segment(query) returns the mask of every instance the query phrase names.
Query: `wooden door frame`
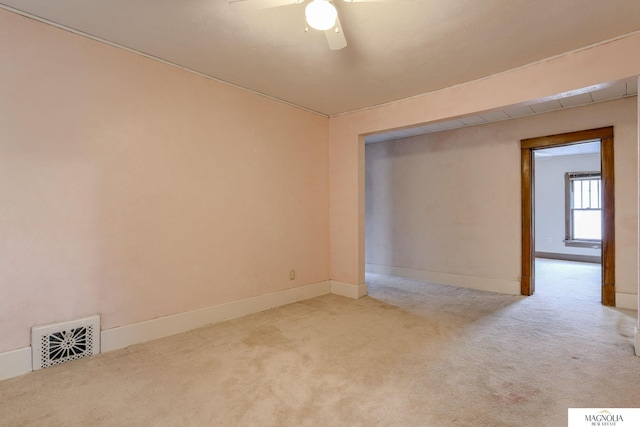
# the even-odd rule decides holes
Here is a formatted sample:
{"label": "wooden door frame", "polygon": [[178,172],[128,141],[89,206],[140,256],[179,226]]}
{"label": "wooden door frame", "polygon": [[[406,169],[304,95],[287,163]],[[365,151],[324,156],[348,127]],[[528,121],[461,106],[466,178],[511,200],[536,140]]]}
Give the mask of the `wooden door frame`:
{"label": "wooden door frame", "polygon": [[615,216],[613,127],[606,127],[596,129],[521,140],[521,179],[522,201],[522,252],[521,295],[532,295],[535,290],[534,264],[535,256],[534,250],[535,246],[534,220],[534,173],[533,150],[538,149],[571,145],[586,141],[599,139],[601,143],[600,153],[601,157],[602,203],[602,279],[601,301],[604,306],[615,306]]}

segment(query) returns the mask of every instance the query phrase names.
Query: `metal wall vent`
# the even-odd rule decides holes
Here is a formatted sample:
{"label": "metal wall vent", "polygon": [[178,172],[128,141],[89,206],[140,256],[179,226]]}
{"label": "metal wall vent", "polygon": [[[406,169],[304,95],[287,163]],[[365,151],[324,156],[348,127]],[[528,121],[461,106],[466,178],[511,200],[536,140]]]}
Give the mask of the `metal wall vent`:
{"label": "metal wall vent", "polygon": [[36,370],[59,364],[100,353],[100,315],[96,315],[72,321],[32,327],[32,369]]}

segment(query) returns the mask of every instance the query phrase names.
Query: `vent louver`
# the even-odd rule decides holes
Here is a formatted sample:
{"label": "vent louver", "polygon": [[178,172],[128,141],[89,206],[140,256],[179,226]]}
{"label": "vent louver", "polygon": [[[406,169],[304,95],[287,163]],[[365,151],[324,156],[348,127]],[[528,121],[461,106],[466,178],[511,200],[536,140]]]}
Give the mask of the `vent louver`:
{"label": "vent louver", "polygon": [[34,327],[32,329],[32,369],[36,370],[100,353],[100,320],[99,315],[89,317],[69,322],[64,322]]}

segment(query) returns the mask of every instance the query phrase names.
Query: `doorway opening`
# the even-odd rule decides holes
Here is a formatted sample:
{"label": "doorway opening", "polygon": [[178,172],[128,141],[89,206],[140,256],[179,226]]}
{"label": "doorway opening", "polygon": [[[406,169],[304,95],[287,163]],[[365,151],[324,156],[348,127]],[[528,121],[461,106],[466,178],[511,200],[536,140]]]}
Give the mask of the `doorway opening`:
{"label": "doorway opening", "polygon": [[[521,140],[522,194],[522,260],[521,291],[522,295],[532,295],[535,291],[535,263],[536,252],[543,253],[536,244],[536,157],[541,157],[540,153],[550,153],[551,149],[559,147],[569,147],[588,142],[600,145],[600,171],[579,171],[565,171],[565,224],[564,237],[561,243],[567,247],[590,248],[592,253],[581,254],[588,257],[595,257],[593,249],[599,250],[601,263],[601,304],[615,307],[615,255],[614,202],[613,137],[613,126],[583,131]],[[551,248],[558,235],[543,237],[538,232],[537,240],[551,238],[540,243],[542,247]]]}
{"label": "doorway opening", "polygon": [[542,292],[557,299],[599,301],[601,284],[602,204],[601,165],[600,140],[578,142],[572,145],[538,149],[534,150],[534,228],[535,232],[534,245],[534,277],[536,277],[536,292]]}

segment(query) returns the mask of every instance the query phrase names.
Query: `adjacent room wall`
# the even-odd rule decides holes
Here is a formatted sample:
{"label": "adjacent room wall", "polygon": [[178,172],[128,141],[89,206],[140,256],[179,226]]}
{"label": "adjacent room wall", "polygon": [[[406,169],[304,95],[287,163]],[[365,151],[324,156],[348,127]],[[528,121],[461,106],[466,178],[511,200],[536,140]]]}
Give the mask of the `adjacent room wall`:
{"label": "adjacent room wall", "polygon": [[600,153],[577,155],[535,158],[535,253],[542,253],[550,257],[556,254],[574,255],[601,258],[601,249],[568,246],[564,245],[565,233],[565,173],[570,172],[587,172],[600,171]]}
{"label": "adjacent room wall", "polygon": [[[328,119],[323,117],[0,9],[0,130],[0,352],[30,345],[30,326],[72,319],[96,313],[102,314],[102,328],[107,329],[328,280]],[[289,280],[289,269],[296,269],[296,280]]]}
{"label": "adjacent room wall", "polygon": [[520,139],[614,125],[615,134],[616,238],[616,292],[636,295],[638,261],[637,238],[637,196],[638,192],[636,98],[630,97],[556,112],[391,141],[366,145],[366,261],[368,270],[422,278],[443,283],[518,294],[521,263]]}
{"label": "adjacent room wall", "polygon": [[519,247],[519,171],[517,139],[493,137],[499,130],[494,126],[478,126],[473,128],[432,134],[366,145],[366,263],[369,271],[419,278],[441,283],[515,293],[519,292],[519,252],[513,249]]}

